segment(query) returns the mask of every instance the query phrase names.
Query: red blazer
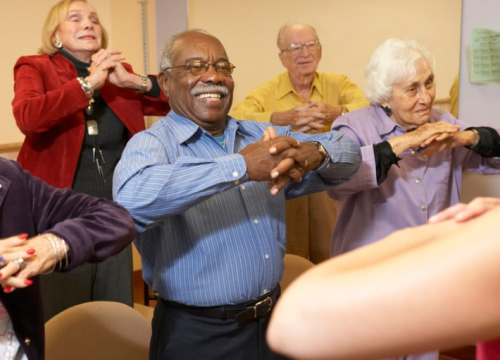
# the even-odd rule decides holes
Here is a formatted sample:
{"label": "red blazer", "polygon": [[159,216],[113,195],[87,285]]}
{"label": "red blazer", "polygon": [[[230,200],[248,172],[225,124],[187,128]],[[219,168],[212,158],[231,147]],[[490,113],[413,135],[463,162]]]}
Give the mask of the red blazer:
{"label": "red blazer", "polygon": [[[34,175],[59,188],[71,187],[78,161],[86,129],[83,111],[88,105],[88,100],[78,81],[76,70],[72,63],[57,52],[52,56],[46,55],[26,56],[19,58],[14,68],[15,96],[12,103],[14,116],[18,127],[26,136],[18,158],[23,167]],[[133,89],[120,88],[107,82],[99,91],[103,99],[121,120],[129,131],[130,136],[145,129],[144,115],[166,115],[170,109],[166,96],[162,93],[159,99],[136,93]],[[123,63],[128,72],[134,72],[129,64]]]}

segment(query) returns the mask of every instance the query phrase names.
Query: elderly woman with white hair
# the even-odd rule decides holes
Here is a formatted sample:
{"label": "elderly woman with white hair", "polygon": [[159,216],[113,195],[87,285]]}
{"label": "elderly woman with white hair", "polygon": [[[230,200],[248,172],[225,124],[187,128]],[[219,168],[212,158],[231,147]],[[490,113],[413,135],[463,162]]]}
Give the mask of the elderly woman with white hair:
{"label": "elderly woman with white hair", "polygon": [[[352,111],[335,121],[331,129],[343,132],[360,145],[362,152],[362,163],[356,175],[349,181],[329,190],[329,195],[339,201],[339,217],[332,236],[331,255],[335,256],[374,242],[400,229],[425,224],[431,216],[446,208],[459,202],[463,170],[484,174],[500,174],[500,137],[495,129],[484,127],[473,127],[454,118],[451,114],[432,108],[435,97],[435,61],[433,55],[417,41],[409,39],[388,39],[376,49],[366,68],[366,96],[370,103],[370,107]],[[416,356],[409,356],[405,359],[438,359],[438,352]]]}

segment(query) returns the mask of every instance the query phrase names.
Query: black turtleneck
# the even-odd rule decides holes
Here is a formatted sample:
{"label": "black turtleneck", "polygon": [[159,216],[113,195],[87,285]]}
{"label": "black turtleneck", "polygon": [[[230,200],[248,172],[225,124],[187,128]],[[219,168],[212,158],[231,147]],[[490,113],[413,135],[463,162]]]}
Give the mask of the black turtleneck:
{"label": "black turtleneck", "polygon": [[[120,158],[125,146],[127,139],[127,129],[123,123],[102,98],[97,89],[94,93],[93,113],[89,116],[84,110],[85,120],[96,120],[98,127],[98,135],[94,136],[88,135],[87,125],[85,135],[77,167],[74,178],[72,187],[75,191],[102,198],[112,199],[112,178],[115,167]],[[79,77],[87,77],[89,74],[87,69],[91,64],[82,62],[63,50],[58,51],[75,66]],[[106,163],[101,163],[104,175],[104,178],[99,174],[96,162],[93,159],[93,149],[96,143],[101,150]]]}

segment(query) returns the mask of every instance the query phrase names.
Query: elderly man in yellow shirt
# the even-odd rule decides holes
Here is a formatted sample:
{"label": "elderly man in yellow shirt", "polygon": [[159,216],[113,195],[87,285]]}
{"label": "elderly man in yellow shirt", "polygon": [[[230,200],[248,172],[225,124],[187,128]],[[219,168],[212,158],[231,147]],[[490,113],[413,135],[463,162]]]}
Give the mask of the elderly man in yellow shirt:
{"label": "elderly man in yellow shirt", "polygon": [[[316,71],[322,54],[321,44],[315,30],[311,25],[301,22],[290,22],[280,28],[278,35],[279,58],[287,71],[254,89],[245,100],[235,106],[231,114],[234,118],[261,121],[283,126],[291,126],[293,130],[313,133],[330,131],[331,125],[336,118],[349,111],[369,105],[362,91],[343,74],[323,73]],[[329,258],[330,239],[337,216],[337,203],[323,192],[287,201],[286,205],[287,239],[287,253],[297,254],[317,263]]]}

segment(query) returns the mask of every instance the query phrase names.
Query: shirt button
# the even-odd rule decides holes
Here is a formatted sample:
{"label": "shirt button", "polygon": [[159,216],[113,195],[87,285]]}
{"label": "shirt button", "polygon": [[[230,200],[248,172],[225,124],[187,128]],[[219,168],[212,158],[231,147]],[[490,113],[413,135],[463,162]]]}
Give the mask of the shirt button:
{"label": "shirt button", "polygon": [[419,179],[418,177],[416,180],[416,183],[420,183],[421,181],[420,177]]}
{"label": "shirt button", "polygon": [[235,171],[232,173],[233,177],[238,177],[239,173],[236,171]]}
{"label": "shirt button", "polygon": [[415,156],[415,152],[413,149],[410,153],[410,156],[414,157]]}
{"label": "shirt button", "polygon": [[257,224],[259,223],[258,219],[254,219],[254,223]]}
{"label": "shirt button", "polygon": [[241,187],[241,190],[245,191],[246,189],[246,188],[243,184]]}
{"label": "shirt button", "polygon": [[265,254],[265,259],[268,260],[269,258],[269,254]]}
{"label": "shirt button", "polygon": [[269,292],[267,289],[264,289],[262,293],[263,295]]}
{"label": "shirt button", "polygon": [[427,206],[423,205],[421,208],[422,211],[426,211],[427,210]]}
{"label": "shirt button", "polygon": [[2,184],[0,184],[0,190],[2,188]]}
{"label": "shirt button", "polygon": [[239,180],[237,180],[234,182],[236,186],[237,185],[239,184]]}
{"label": "shirt button", "polygon": [[26,338],[25,340],[25,344],[28,345],[30,345],[31,341],[29,338]]}

